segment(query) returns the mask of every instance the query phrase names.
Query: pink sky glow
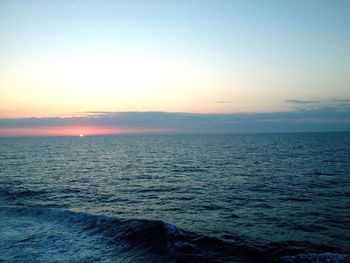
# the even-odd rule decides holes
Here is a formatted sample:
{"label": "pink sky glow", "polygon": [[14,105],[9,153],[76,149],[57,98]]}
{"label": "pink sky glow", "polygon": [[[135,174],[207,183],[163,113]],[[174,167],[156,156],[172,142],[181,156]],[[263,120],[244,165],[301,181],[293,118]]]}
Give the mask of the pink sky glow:
{"label": "pink sky glow", "polygon": [[63,127],[57,126],[45,126],[47,127],[19,128],[0,128],[0,136],[78,136],[81,134],[85,135],[83,136],[96,135],[122,134],[142,133],[150,133],[160,131],[155,129],[137,129],[119,128],[103,126],[61,126]]}

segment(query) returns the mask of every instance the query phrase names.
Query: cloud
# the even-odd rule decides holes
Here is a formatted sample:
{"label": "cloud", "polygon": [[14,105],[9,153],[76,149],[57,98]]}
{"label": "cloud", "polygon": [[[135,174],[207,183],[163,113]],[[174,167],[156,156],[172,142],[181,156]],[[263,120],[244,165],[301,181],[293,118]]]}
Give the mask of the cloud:
{"label": "cloud", "polygon": [[290,99],[291,100],[287,100],[286,102],[294,104],[312,104],[320,102],[321,101],[313,100],[304,100]]}
{"label": "cloud", "polygon": [[333,99],[317,100],[306,100],[292,99],[286,100],[286,102],[292,105],[294,110],[304,110],[309,111],[307,110],[320,111],[349,111],[350,109],[350,99],[345,99],[331,98]]}
{"label": "cloud", "polygon": [[335,98],[335,99],[332,100],[338,102],[350,103],[350,99],[339,99]]}
{"label": "cloud", "polygon": [[84,116],[75,117],[33,118],[7,119],[0,119],[0,129],[18,129],[48,127],[63,127],[78,126],[101,127],[115,129],[120,129],[138,131],[180,133],[241,133],[264,132],[283,132],[350,131],[350,108],[337,108],[323,108],[304,110],[297,110],[286,112],[264,113],[215,114],[206,114],[171,112],[110,112],[90,111],[85,113]]}
{"label": "cloud", "polygon": [[226,100],[222,100],[220,101],[216,101],[217,104],[230,104],[234,102],[232,101]]}

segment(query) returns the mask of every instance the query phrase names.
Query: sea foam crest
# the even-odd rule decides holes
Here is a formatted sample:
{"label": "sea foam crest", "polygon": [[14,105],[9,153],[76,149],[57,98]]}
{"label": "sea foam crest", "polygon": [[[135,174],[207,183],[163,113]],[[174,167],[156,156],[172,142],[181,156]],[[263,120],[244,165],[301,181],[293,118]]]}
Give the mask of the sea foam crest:
{"label": "sea foam crest", "polygon": [[[5,234],[0,238],[1,246],[10,249],[0,257],[0,261],[25,260],[40,256],[42,261],[51,262],[50,255],[60,255],[72,261],[83,255],[86,260],[93,258],[98,261],[102,259],[113,258],[112,262],[117,262],[123,258],[135,261],[143,261],[149,258],[158,258],[167,261],[173,258],[183,238],[183,232],[175,226],[159,220],[124,219],[103,215],[96,215],[83,212],[75,212],[63,209],[16,206],[0,206],[0,231]],[[96,258],[96,250],[101,252]]]}
{"label": "sea foam crest", "polygon": [[350,263],[350,255],[346,254],[332,253],[324,253],[320,254],[301,254],[299,255],[282,257],[282,262],[285,263]]}

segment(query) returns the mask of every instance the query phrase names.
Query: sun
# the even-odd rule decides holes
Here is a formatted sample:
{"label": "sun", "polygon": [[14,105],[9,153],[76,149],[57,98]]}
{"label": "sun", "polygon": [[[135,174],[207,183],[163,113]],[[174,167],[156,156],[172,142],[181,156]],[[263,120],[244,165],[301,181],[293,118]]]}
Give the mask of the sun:
{"label": "sun", "polygon": [[82,133],[78,136],[80,137],[84,137],[84,134]]}

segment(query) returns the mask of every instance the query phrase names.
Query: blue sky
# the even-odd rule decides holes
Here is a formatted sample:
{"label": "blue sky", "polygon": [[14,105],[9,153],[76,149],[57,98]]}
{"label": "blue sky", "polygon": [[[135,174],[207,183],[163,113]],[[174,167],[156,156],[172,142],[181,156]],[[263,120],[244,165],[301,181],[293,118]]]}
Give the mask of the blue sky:
{"label": "blue sky", "polygon": [[321,101],[323,106],[350,99],[350,2],[338,0],[282,1],[193,1],[31,1],[1,0],[0,8],[0,119],[21,118],[51,118],[74,117],[75,112],[181,112],[193,114],[271,114],[298,111],[297,101]]}

